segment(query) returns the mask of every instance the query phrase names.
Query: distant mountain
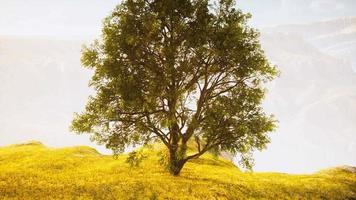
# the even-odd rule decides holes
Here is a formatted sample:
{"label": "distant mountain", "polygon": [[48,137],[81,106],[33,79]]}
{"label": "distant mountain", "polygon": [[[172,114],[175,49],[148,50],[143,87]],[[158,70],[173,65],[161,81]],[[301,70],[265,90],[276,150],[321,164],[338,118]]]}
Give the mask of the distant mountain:
{"label": "distant mountain", "polygon": [[[87,139],[81,138],[72,134],[68,134],[69,130],[69,124],[74,111],[79,111],[83,107],[90,90],[87,86],[90,75],[89,71],[82,68],[80,64],[80,51],[83,41],[60,40],[49,39],[0,36],[0,135],[1,137],[0,144],[5,144],[13,142],[19,142],[24,140],[39,139],[46,141],[52,145],[70,144],[75,144],[75,141],[84,144],[89,144]],[[80,139],[69,139],[76,137]]]}
{"label": "distant mountain", "polygon": [[[279,67],[281,74],[270,87],[265,104],[266,109],[275,114],[280,126],[269,147],[264,153],[259,154],[256,169],[268,168],[278,170],[284,167],[296,172],[344,163],[356,163],[356,75],[352,70],[351,61],[341,53],[341,48],[329,52],[332,37],[325,37],[332,34],[341,38],[341,34],[356,26],[356,20],[351,19],[341,26],[339,20],[308,25],[289,25],[272,28],[262,31],[262,45],[271,61]],[[352,43],[356,38],[347,37],[341,42],[346,47],[352,50],[356,43]]]}
{"label": "distant mountain", "polygon": [[300,36],[304,39],[320,49],[321,51],[333,56],[344,59],[346,61],[350,62],[350,63],[356,71],[356,17],[351,17],[347,18],[344,18],[321,22],[304,25],[287,25],[279,26],[274,28],[266,29],[266,31],[278,32],[290,35]]}

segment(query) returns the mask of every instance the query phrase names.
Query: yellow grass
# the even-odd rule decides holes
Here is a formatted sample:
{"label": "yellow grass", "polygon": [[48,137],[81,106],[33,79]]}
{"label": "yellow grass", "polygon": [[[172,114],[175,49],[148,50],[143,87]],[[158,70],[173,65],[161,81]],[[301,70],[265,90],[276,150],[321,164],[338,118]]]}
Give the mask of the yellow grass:
{"label": "yellow grass", "polygon": [[292,175],[277,173],[246,173],[242,172],[232,164],[224,159],[215,157],[211,155],[206,155],[199,159],[187,163],[182,172],[180,177],[173,177],[158,163],[160,148],[156,146],[151,148],[144,148],[144,152],[148,157],[137,167],[131,167],[125,161],[128,155],[122,155],[115,159],[110,156],[101,155],[91,148],[85,146],[56,149],[46,147],[38,142],[21,145],[14,145],[0,148],[0,199],[115,199],[251,199],[356,199],[356,174],[340,168],[325,170],[312,175]]}

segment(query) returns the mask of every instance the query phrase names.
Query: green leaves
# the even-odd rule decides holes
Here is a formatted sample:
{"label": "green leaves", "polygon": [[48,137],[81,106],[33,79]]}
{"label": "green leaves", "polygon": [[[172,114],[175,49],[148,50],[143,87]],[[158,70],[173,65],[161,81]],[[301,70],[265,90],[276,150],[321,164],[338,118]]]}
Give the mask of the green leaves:
{"label": "green leaves", "polygon": [[132,167],[138,167],[141,163],[143,160],[147,158],[147,156],[143,150],[139,150],[137,151],[133,151],[129,153],[127,158],[126,159],[126,163],[127,163]]}
{"label": "green leaves", "polygon": [[[260,47],[257,30],[249,27],[246,22],[250,16],[236,9],[232,0],[222,0],[212,5],[206,0],[125,0],[104,20],[102,39],[94,41],[91,46],[83,48],[82,61],[83,65],[95,71],[90,84],[96,91],[96,95],[90,99],[84,112],[76,115],[71,128],[78,133],[89,133],[97,141],[118,152],[122,151],[127,145],[141,143],[159,139],[167,146],[175,163],[182,165],[189,159],[198,157],[205,152],[212,149],[224,150],[246,155],[256,149],[262,149],[269,141],[267,133],[273,131],[276,123],[273,117],[266,115],[260,105],[264,97],[265,90],[262,84],[273,79],[277,74],[276,68],[269,63]],[[194,138],[199,144],[196,154],[185,156],[186,144]],[[242,159],[248,161],[251,156]]]}

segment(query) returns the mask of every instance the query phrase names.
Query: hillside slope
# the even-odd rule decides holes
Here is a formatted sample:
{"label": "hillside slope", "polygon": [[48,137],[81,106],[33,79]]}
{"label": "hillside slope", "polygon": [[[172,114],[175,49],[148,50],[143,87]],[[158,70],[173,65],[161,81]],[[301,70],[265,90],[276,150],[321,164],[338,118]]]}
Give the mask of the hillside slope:
{"label": "hillside slope", "polygon": [[[352,50],[356,43],[355,37],[344,37],[341,33],[353,30],[356,25],[356,18],[348,22],[341,19],[307,25],[288,25],[266,29],[261,31],[261,44],[271,62],[277,65],[281,73],[280,77],[276,78],[270,86],[264,104],[266,111],[275,115],[279,122],[279,126],[266,151],[256,154],[256,170],[283,171],[303,173],[315,171],[327,167],[341,165],[356,165],[356,140],[355,136],[356,124],[356,76],[351,66],[352,62],[341,55],[346,55],[339,48],[336,54],[328,51],[327,42],[334,44],[342,44],[350,49],[345,49],[354,59],[356,54]],[[346,40],[335,41],[327,35],[334,35]]]}
{"label": "hillside slope", "polygon": [[321,51],[329,55],[342,59],[347,62],[349,62],[353,67],[356,71],[356,57],[354,56],[356,53],[356,17],[348,17],[346,18],[340,18],[328,21],[325,21],[308,24],[290,25],[283,25],[273,28],[269,28],[265,31],[270,31],[274,32],[283,33],[293,37],[294,36],[300,37],[304,39],[317,48]]}
{"label": "hillside slope", "polygon": [[161,150],[158,146],[144,148],[143,152],[148,157],[137,167],[130,167],[125,161],[128,155],[122,155],[115,159],[110,156],[101,155],[92,148],[82,146],[56,149],[47,147],[38,142],[26,143],[28,144],[14,145],[0,148],[0,199],[356,199],[356,173],[352,172],[355,168],[338,168],[326,170],[312,175],[292,175],[277,173],[246,173],[242,172],[232,164],[224,159],[215,157],[211,155],[206,155],[200,159],[189,162],[183,170],[180,177],[171,177],[159,164],[159,158],[158,154]]}

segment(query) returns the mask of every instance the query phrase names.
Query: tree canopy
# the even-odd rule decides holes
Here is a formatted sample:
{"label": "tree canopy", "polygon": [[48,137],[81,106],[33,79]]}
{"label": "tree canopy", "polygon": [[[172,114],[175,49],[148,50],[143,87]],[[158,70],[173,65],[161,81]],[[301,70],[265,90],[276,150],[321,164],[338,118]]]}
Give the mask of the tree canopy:
{"label": "tree canopy", "polygon": [[[211,2],[207,0],[123,0],[104,21],[103,26],[102,37],[90,46],[82,48],[82,65],[95,71],[90,83],[97,93],[90,97],[84,112],[75,115],[71,128],[78,133],[89,133],[93,139],[111,149],[116,153],[120,153],[129,145],[146,143],[150,141],[160,141],[166,146],[169,153],[169,169],[172,174],[177,175],[188,160],[197,158],[208,151],[226,151],[240,155],[245,166],[252,167],[250,152],[263,149],[269,141],[268,133],[275,129],[275,119],[264,112],[261,105],[265,92],[263,84],[273,79],[277,74],[277,70],[266,58],[259,42],[259,32],[247,25],[250,15],[236,9],[234,0],[222,0]],[[187,142],[196,144],[196,152],[187,152]]]}

